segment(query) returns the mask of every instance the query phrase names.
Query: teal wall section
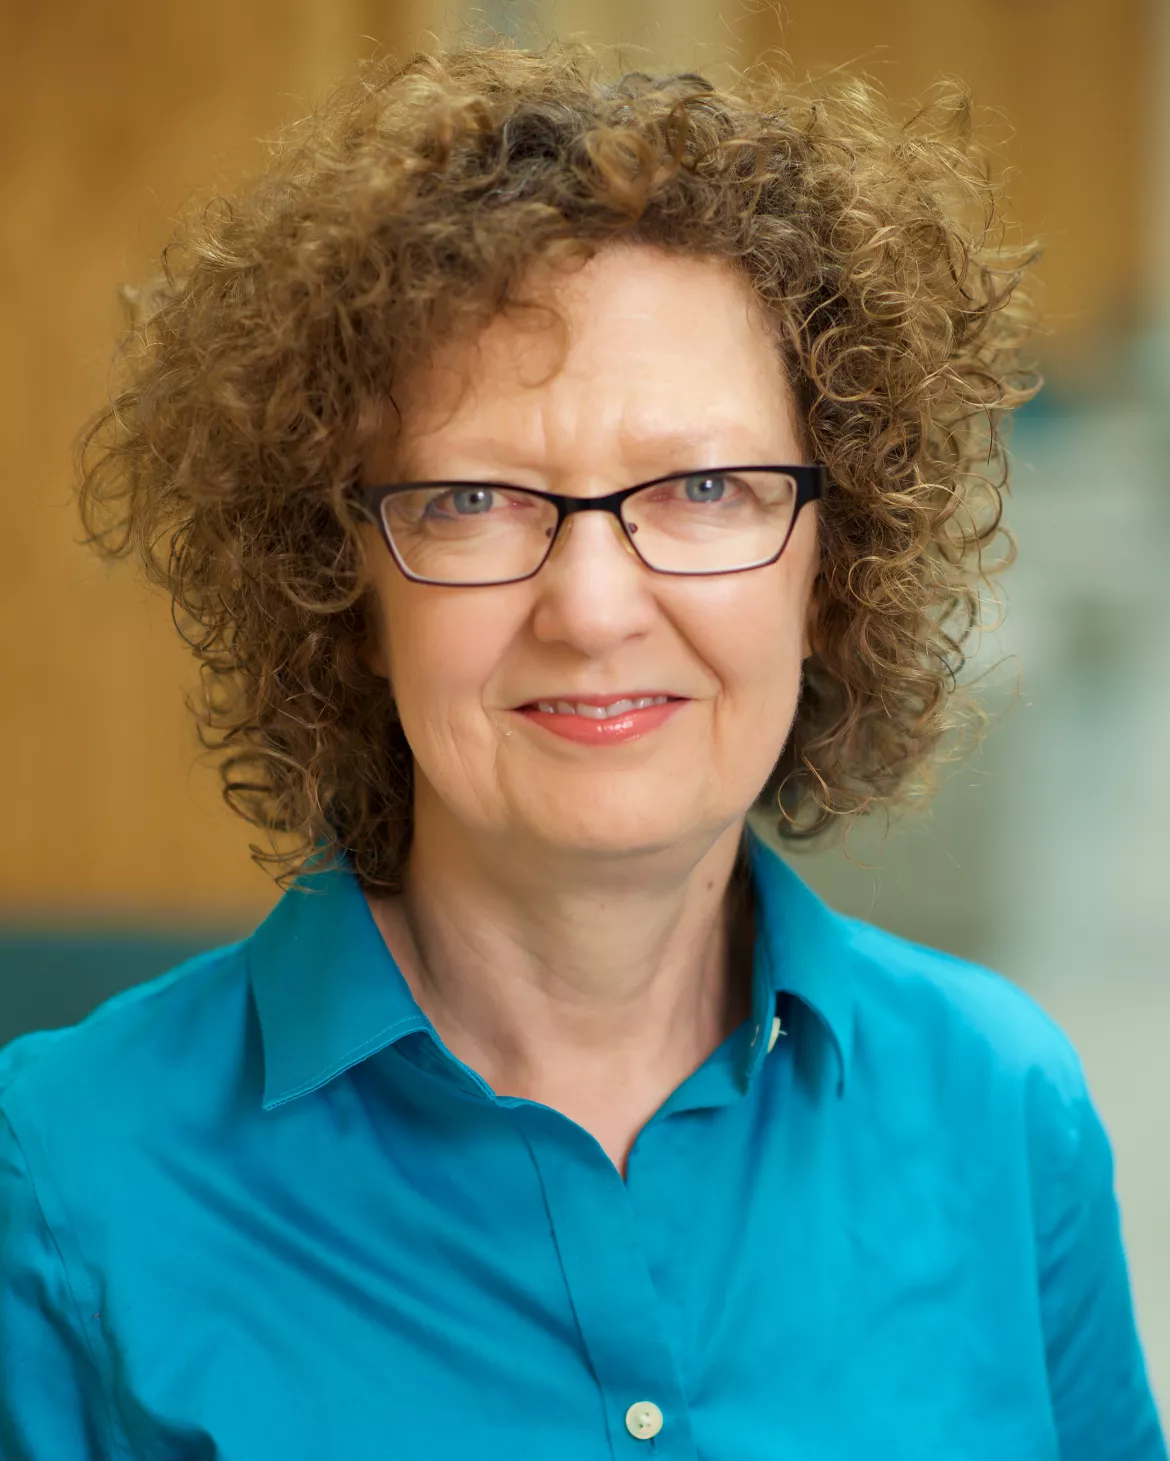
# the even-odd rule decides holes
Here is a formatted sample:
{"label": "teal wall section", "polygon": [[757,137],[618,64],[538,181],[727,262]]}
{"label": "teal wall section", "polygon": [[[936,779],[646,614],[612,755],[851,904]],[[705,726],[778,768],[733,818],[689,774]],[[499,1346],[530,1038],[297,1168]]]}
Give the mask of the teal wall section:
{"label": "teal wall section", "polygon": [[125,988],[154,977],[195,954],[240,936],[237,930],[186,931],[126,929],[78,929],[64,932],[0,924],[0,1046],[26,1031],[74,1024],[107,998]]}

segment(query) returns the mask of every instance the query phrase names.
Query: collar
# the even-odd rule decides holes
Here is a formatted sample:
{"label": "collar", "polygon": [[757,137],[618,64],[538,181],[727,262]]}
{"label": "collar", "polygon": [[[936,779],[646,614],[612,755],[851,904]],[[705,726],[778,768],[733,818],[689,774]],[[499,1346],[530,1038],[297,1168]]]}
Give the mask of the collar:
{"label": "collar", "polygon": [[[246,943],[250,979],[260,1023],[264,1062],[263,1106],[267,1111],[323,1086],[348,1069],[412,1033],[434,1031],[387,948],[356,878],[344,864],[304,874],[284,895]],[[767,1054],[772,1012],[782,1010],[784,994],[807,1006],[834,1048],[841,1092],[851,1059],[854,1007],[844,920],[829,910],[750,826],[747,841],[756,901],[757,931],[753,970],[753,1010],[757,1012],[747,1071],[754,1074]]]}
{"label": "collar", "polygon": [[[789,995],[809,1011],[832,1046],[837,1066],[837,1092],[843,1093],[852,1061],[855,1001],[848,921],[830,909],[748,822],[745,832],[755,895],[756,931],[753,977],[753,1010],[781,1013]],[[758,1015],[748,1074],[754,1074],[770,1047]]]}
{"label": "collar", "polygon": [[411,1033],[434,1028],[417,1003],[378,929],[357,879],[345,865],[307,872],[292,885],[247,942],[249,974],[260,1023],[264,1062],[263,1109],[268,1110],[317,1089],[356,1064]]}

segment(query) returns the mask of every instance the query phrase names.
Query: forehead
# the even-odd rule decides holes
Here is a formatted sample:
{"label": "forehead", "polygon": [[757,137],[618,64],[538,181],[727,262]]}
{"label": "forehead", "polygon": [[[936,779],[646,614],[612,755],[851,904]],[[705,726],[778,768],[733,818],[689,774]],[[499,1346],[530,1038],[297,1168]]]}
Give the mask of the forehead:
{"label": "forehead", "polygon": [[791,395],[773,338],[745,280],[723,261],[670,255],[647,247],[608,248],[574,274],[533,273],[526,295],[545,307],[498,316],[477,338],[451,340],[395,395],[402,415],[394,455],[420,472],[471,468],[472,463],[531,465],[537,470],[571,470],[571,464],[618,457],[628,469],[650,471],[736,460],[795,460],[796,434]]}

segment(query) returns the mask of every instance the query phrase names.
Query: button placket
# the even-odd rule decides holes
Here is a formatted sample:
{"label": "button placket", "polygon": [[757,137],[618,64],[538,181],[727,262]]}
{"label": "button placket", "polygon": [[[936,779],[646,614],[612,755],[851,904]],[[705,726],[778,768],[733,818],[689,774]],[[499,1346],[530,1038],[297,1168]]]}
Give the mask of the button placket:
{"label": "button placket", "polygon": [[[559,1113],[534,1106],[518,1110],[542,1185],[560,1259],[588,1362],[599,1387],[606,1413],[612,1450],[603,1453],[619,1458],[632,1441],[654,1441],[653,1451],[667,1461],[698,1461],[668,1326],[669,1312],[653,1285],[642,1240],[624,1181],[595,1140]],[[671,1416],[671,1426],[664,1427],[664,1411]]]}

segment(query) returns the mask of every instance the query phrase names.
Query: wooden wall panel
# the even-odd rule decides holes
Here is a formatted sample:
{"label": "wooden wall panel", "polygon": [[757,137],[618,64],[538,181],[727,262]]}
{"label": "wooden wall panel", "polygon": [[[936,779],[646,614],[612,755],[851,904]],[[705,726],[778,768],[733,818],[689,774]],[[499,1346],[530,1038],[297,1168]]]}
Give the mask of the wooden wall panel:
{"label": "wooden wall panel", "polygon": [[979,106],[997,114],[990,118],[1002,163],[1010,170],[1009,195],[1024,234],[1043,240],[1038,292],[1050,333],[1043,346],[1047,372],[1055,379],[1093,380],[1098,356],[1113,332],[1139,323],[1148,302],[1155,146],[1151,134],[1155,12],[1166,0],[839,0],[788,0],[785,7],[758,11],[751,42],[757,52],[780,47],[800,73],[836,67],[866,71],[896,98],[920,97],[941,76],[958,76],[971,86]]}
{"label": "wooden wall panel", "polygon": [[[271,902],[271,884],[246,858],[250,831],[221,808],[215,776],[193,764],[197,742],[181,701],[192,672],[161,604],[123,567],[105,568],[79,547],[70,493],[70,444],[77,427],[103,397],[110,354],[121,325],[114,288],[150,271],[181,201],[257,161],[260,135],[305,109],[315,91],[379,41],[394,49],[450,30],[463,12],[454,0],[213,0],[158,6],[139,0],[41,0],[0,16],[0,428],[3,573],[0,577],[0,748],[7,832],[0,855],[0,915],[203,913],[234,919]],[[782,33],[770,8],[727,14],[694,0],[680,8],[662,0],[556,0],[544,26],[658,49],[670,64],[689,65],[783,43],[799,70],[857,61],[902,96],[947,71],[966,74],[983,102],[1005,108],[1019,128],[1006,152],[1021,171],[1016,196],[1025,227],[1049,234],[1048,303],[1060,323],[1049,353],[1087,351],[1132,310],[1144,222],[1142,52],[1147,0],[833,0],[790,0]]]}
{"label": "wooden wall panel", "polygon": [[36,918],[61,907],[81,914],[155,910],[177,916],[196,911],[225,918],[263,907],[273,897],[270,883],[247,859],[250,831],[222,809],[213,773],[192,765],[198,746],[181,698],[193,675],[162,603],[122,565],[106,568],[80,547],[70,492],[70,444],[77,427],[104,397],[111,350],[123,326],[115,287],[151,271],[181,202],[257,162],[261,135],[305,110],[314,92],[370,48],[371,18],[388,45],[435,19],[423,11],[375,13],[360,4],[221,0],[171,6],[50,0],[6,14],[0,45],[0,133],[7,141],[0,167],[0,314],[5,326],[0,358],[0,444],[4,465],[0,512],[5,569],[0,578],[0,747],[7,833],[0,856],[0,914]]}

